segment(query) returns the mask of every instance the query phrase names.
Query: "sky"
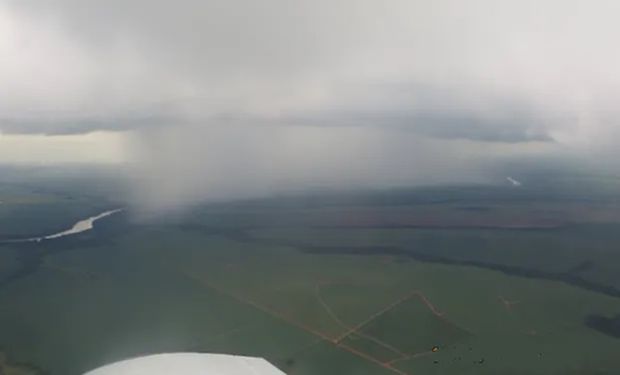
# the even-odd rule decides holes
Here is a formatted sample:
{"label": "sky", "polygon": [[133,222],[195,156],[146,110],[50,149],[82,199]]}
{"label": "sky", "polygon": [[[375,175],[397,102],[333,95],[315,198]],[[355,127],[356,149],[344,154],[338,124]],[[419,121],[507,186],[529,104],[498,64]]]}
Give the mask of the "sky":
{"label": "sky", "polygon": [[177,1],[141,0],[0,0],[0,163],[50,164],[74,162],[132,164],[139,188],[157,185],[149,201],[175,200],[175,196],[202,196],[206,190],[213,198],[316,186],[400,185],[483,179],[490,160],[570,155],[610,159],[617,148],[619,112],[615,102],[620,92],[620,49],[616,48],[620,25],[616,20],[620,5],[617,0],[387,0],[262,0],[181,0]]}

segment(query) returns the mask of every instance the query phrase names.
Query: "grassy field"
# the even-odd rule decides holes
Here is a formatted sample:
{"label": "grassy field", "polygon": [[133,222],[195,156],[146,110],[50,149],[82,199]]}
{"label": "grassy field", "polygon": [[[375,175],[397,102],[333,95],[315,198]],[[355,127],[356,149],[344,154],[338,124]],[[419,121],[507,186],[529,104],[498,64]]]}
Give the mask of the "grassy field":
{"label": "grassy field", "polygon": [[387,246],[395,255],[409,256],[465,263],[493,266],[510,266],[527,270],[533,270],[554,275],[571,274],[600,285],[620,288],[620,275],[618,267],[620,263],[620,254],[617,250],[620,242],[620,224],[575,225],[555,229],[535,230],[473,229],[356,228],[352,229],[304,227],[282,228],[283,227],[260,228],[252,230],[251,235],[257,239],[275,243],[288,243],[313,248],[317,251],[353,251],[357,248],[374,250],[378,253]]}
{"label": "grassy field", "polygon": [[[101,220],[93,231],[53,241],[22,244],[0,243],[0,347],[7,356],[0,359],[4,372],[19,370],[56,375],[73,375],[113,361],[150,353],[181,351],[229,353],[264,357],[290,375],[413,375],[418,374],[561,375],[617,374],[620,370],[620,339],[584,324],[590,315],[612,317],[620,313],[620,299],[608,290],[598,290],[571,282],[571,276],[613,288],[618,285],[618,236],[614,219],[564,223],[557,227],[513,229],[461,225],[472,214],[478,224],[499,205],[474,199],[463,212],[463,201],[439,203],[423,193],[418,213],[410,202],[373,200],[372,205],[359,206],[359,200],[322,205],[315,201],[248,202],[199,208],[182,218],[154,223],[131,223],[129,213]],[[6,205],[34,207],[22,215],[43,214],[44,225],[35,221],[23,233],[39,228],[68,227],[79,210],[71,211],[70,199],[44,193],[40,201],[14,200]],[[439,219],[454,211],[462,212],[448,226],[403,226],[403,220],[414,221],[432,210]],[[506,206],[500,209],[504,225],[519,208]],[[84,214],[105,202],[91,201],[79,211]],[[532,214],[532,202],[524,204],[519,220]],[[365,224],[352,226],[350,218],[365,216]],[[13,215],[5,213],[0,222],[9,226]],[[515,267],[520,271],[513,274],[497,265]]]}
{"label": "grassy field", "polygon": [[[264,356],[290,374],[513,374],[616,373],[620,366],[616,355],[620,350],[620,341],[595,331],[582,324],[585,315],[596,312],[610,315],[620,310],[619,299],[554,282],[508,276],[495,271],[411,261],[395,262],[382,256],[306,254],[293,248],[250,244],[202,233],[156,227],[137,230],[118,236],[116,241],[49,255],[37,271],[0,289],[0,341],[15,361],[34,364],[55,374],[75,374],[111,361],[152,352],[193,350]],[[440,346],[436,353],[431,352],[432,346]],[[587,368],[598,372],[579,372]]]}

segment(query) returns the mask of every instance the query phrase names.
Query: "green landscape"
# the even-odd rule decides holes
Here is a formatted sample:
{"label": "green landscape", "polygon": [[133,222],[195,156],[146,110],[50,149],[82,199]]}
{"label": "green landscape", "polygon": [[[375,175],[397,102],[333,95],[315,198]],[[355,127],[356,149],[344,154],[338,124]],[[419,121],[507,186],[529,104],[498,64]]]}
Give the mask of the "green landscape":
{"label": "green landscape", "polygon": [[[583,202],[570,192],[558,192],[541,204],[544,193],[535,188],[518,190],[505,186],[460,186],[360,192],[331,192],[199,205],[182,214],[145,221],[135,219],[131,208],[98,221],[93,230],[52,240],[20,243],[14,240],[70,228],[73,222],[125,203],[112,199],[116,190],[109,186],[109,192],[65,189],[39,180],[18,185],[3,184],[0,209],[3,242],[0,246],[0,368],[4,374],[79,374],[107,363],[151,353],[184,351],[239,354],[265,358],[289,375],[384,374],[616,374],[620,368],[620,334],[615,316],[620,313],[619,229],[613,197],[600,192],[595,200]],[[67,186],[78,186],[67,176]]]}

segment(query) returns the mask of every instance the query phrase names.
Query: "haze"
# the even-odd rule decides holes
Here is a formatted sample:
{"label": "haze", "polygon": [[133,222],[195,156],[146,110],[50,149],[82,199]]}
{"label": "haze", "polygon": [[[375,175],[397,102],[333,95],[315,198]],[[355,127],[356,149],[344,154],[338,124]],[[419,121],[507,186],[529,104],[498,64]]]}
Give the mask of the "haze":
{"label": "haze", "polygon": [[[137,201],[151,207],[166,207],[201,200],[251,196],[319,187],[375,187],[489,180],[488,172],[496,161],[521,159],[614,160],[617,138],[618,111],[613,102],[620,88],[620,54],[614,37],[620,32],[616,19],[620,6],[617,1],[538,0],[534,1],[434,1],[400,0],[385,2],[366,0],[307,1],[154,1],[8,0],[0,4],[0,159],[6,163],[34,164],[81,163],[111,163],[131,166]],[[616,164],[607,161],[603,167],[616,172]]]}

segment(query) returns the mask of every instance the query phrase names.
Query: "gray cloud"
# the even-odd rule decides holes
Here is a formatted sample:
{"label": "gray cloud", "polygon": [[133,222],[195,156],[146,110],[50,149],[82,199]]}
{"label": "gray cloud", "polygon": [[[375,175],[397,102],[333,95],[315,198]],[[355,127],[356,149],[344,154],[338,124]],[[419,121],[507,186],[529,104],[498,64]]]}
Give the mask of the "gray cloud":
{"label": "gray cloud", "polygon": [[0,133],[82,134],[98,130],[129,131],[134,139],[131,151],[143,168],[141,191],[154,188],[151,201],[168,200],[175,195],[200,196],[206,189],[214,196],[226,196],[226,192],[273,191],[278,185],[291,189],[318,183],[340,185],[404,184],[482,178],[483,160],[501,157],[541,157],[566,149],[585,154],[601,148],[617,149],[617,125],[620,115],[614,99],[620,94],[620,59],[614,38],[620,31],[616,18],[620,5],[616,0],[505,0],[429,0],[316,0],[312,1],[184,0],[179,1],[129,0],[6,0],[0,7]]}
{"label": "gray cloud", "polygon": [[115,118],[110,116],[95,117],[81,116],[66,116],[54,114],[50,116],[36,116],[16,118],[4,118],[0,119],[0,130],[6,134],[32,134],[55,135],[83,134],[98,131],[120,131],[139,130],[144,128],[164,126],[169,124],[178,123],[178,120],[169,118],[162,116],[124,117]]}
{"label": "gray cloud", "polygon": [[416,131],[432,137],[448,139],[467,139],[475,141],[516,143],[523,142],[550,142],[554,140],[547,132],[544,126],[539,123],[540,119],[533,119],[525,116],[494,119],[487,119],[469,115],[468,114],[449,116],[433,114],[419,114],[411,120],[418,124]]}
{"label": "gray cloud", "polygon": [[373,0],[303,1],[184,0],[177,2],[152,1],[12,0],[0,9],[0,15],[14,38],[5,40],[3,54],[10,57],[0,63],[0,78],[8,89],[0,93],[0,125],[5,132],[64,133],[139,128],[149,124],[196,122],[211,124],[225,116],[260,119],[306,117],[306,122],[330,121],[365,122],[370,115],[378,125],[406,124],[428,136],[504,142],[546,141],[559,126],[550,117],[574,120],[591,109],[590,100],[617,93],[620,75],[611,37],[618,30],[611,11],[619,9],[616,1],[600,1],[594,7],[581,0],[507,1],[475,0],[466,5],[449,0],[435,2],[398,0],[383,5]]}
{"label": "gray cloud", "polygon": [[[356,85],[354,95],[345,95],[345,101],[337,98],[317,109],[287,112],[283,110],[275,115],[247,112],[229,112],[207,116],[199,110],[188,115],[178,112],[175,103],[160,103],[138,113],[102,114],[96,116],[56,113],[39,113],[17,118],[0,118],[0,127],[4,132],[21,134],[40,133],[51,135],[85,133],[100,130],[120,131],[145,129],[166,126],[246,126],[250,125],[261,126],[275,125],[284,126],[355,127],[377,127],[392,131],[407,131],[434,138],[449,139],[465,139],[474,141],[514,143],[525,142],[548,142],[554,140],[547,131],[566,119],[549,119],[544,112],[524,107],[523,103],[504,100],[500,102],[496,99],[485,99],[486,103],[495,102],[491,110],[485,109],[468,108],[467,101],[452,94],[447,95],[440,90],[422,85],[409,84],[387,85]],[[197,108],[209,105],[193,99],[186,99],[183,103],[186,107]],[[333,88],[335,92],[348,91],[341,88]]]}
{"label": "gray cloud", "polygon": [[65,117],[45,119],[39,118],[0,119],[0,128],[4,134],[34,134],[55,135],[78,134],[102,130],[109,131],[117,131],[140,130],[174,125],[183,126],[198,124],[205,126],[245,126],[249,125],[260,126],[277,124],[283,126],[354,127],[378,127],[392,131],[406,131],[433,138],[448,139],[465,139],[474,141],[511,143],[530,142],[550,142],[554,140],[539,123],[535,123],[539,120],[523,117],[517,117],[494,119],[484,119],[473,114],[417,113],[332,113],[272,118],[232,115],[222,115],[207,119],[194,118],[190,119],[177,118],[164,116],[122,117],[114,119],[109,117],[97,118],[79,117],[75,118]]}

